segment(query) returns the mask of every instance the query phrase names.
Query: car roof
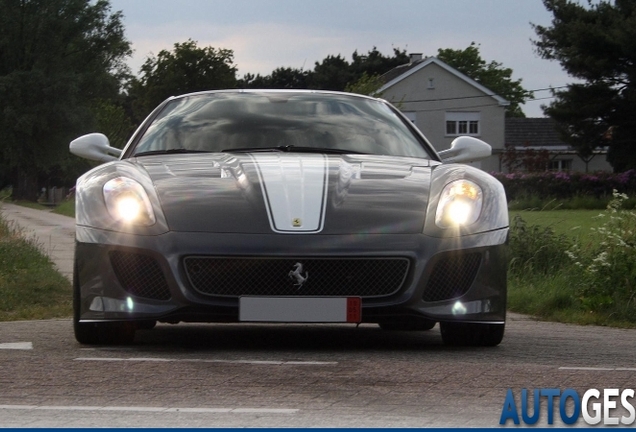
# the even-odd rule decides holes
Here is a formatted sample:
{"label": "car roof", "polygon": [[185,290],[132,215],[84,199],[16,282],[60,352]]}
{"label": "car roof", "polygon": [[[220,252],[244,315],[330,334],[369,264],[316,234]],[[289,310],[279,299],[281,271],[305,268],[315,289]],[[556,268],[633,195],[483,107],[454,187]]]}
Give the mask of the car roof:
{"label": "car roof", "polygon": [[230,94],[228,93],[245,94],[281,93],[298,94],[335,95],[373,100],[388,103],[386,100],[356,93],[327,90],[303,89],[222,89],[220,90],[210,90],[187,93],[179,95],[172,96],[166,100],[171,100],[186,97],[213,94]]}

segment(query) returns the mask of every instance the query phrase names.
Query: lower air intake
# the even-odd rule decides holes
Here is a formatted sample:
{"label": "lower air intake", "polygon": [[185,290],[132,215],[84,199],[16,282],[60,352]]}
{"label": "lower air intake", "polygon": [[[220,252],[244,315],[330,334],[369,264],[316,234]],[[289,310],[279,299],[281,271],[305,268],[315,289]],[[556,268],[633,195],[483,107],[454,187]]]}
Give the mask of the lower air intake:
{"label": "lower air intake", "polygon": [[158,263],[151,257],[142,254],[120,251],[111,251],[109,254],[112,266],[117,277],[123,288],[129,293],[137,297],[159,300],[168,300],[171,296],[165,277]]}
{"label": "lower air intake", "polygon": [[481,253],[470,253],[468,254],[456,254],[443,258],[436,262],[424,292],[423,300],[428,302],[454,299],[462,296],[470,289],[477,274],[481,261]]}

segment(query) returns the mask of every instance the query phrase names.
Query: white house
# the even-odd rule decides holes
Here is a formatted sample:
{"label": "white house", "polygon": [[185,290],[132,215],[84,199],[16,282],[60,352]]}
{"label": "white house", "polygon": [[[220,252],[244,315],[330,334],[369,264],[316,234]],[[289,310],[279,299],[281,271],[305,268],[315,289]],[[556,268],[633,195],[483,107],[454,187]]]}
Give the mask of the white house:
{"label": "white house", "polygon": [[392,103],[406,115],[427,137],[438,151],[449,148],[453,139],[461,135],[470,135],[485,141],[493,147],[493,155],[489,158],[473,164],[488,172],[501,170],[499,156],[504,149],[505,141],[505,110],[509,102],[482,85],[438,59],[434,57],[422,58],[422,54],[411,54],[409,63],[396,67],[382,76],[384,84],[378,91],[381,97]]}

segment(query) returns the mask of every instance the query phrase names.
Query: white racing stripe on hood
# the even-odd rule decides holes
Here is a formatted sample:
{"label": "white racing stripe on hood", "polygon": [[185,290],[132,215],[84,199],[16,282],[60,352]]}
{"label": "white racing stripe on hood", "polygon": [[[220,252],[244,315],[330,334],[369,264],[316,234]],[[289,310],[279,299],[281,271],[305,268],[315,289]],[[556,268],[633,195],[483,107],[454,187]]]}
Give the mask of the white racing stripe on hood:
{"label": "white racing stripe on hood", "polygon": [[274,232],[285,233],[318,233],[323,229],[327,196],[328,165],[326,156],[317,154],[295,154],[252,154],[251,156],[256,166],[271,228]]}

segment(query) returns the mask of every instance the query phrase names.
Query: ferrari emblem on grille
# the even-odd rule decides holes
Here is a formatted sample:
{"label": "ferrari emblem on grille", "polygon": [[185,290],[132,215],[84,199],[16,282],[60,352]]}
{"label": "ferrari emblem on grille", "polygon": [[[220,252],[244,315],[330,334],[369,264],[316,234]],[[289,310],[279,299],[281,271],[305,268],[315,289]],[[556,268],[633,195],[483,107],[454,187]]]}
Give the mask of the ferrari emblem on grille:
{"label": "ferrari emblem on grille", "polygon": [[294,286],[300,289],[307,280],[309,275],[306,271],[303,276],[303,264],[298,262],[294,265],[294,269],[288,273],[288,277],[292,280],[295,281]]}
{"label": "ferrari emblem on grille", "polygon": [[292,226],[295,227],[300,227],[302,226],[302,222],[301,218],[293,218],[292,221]]}

